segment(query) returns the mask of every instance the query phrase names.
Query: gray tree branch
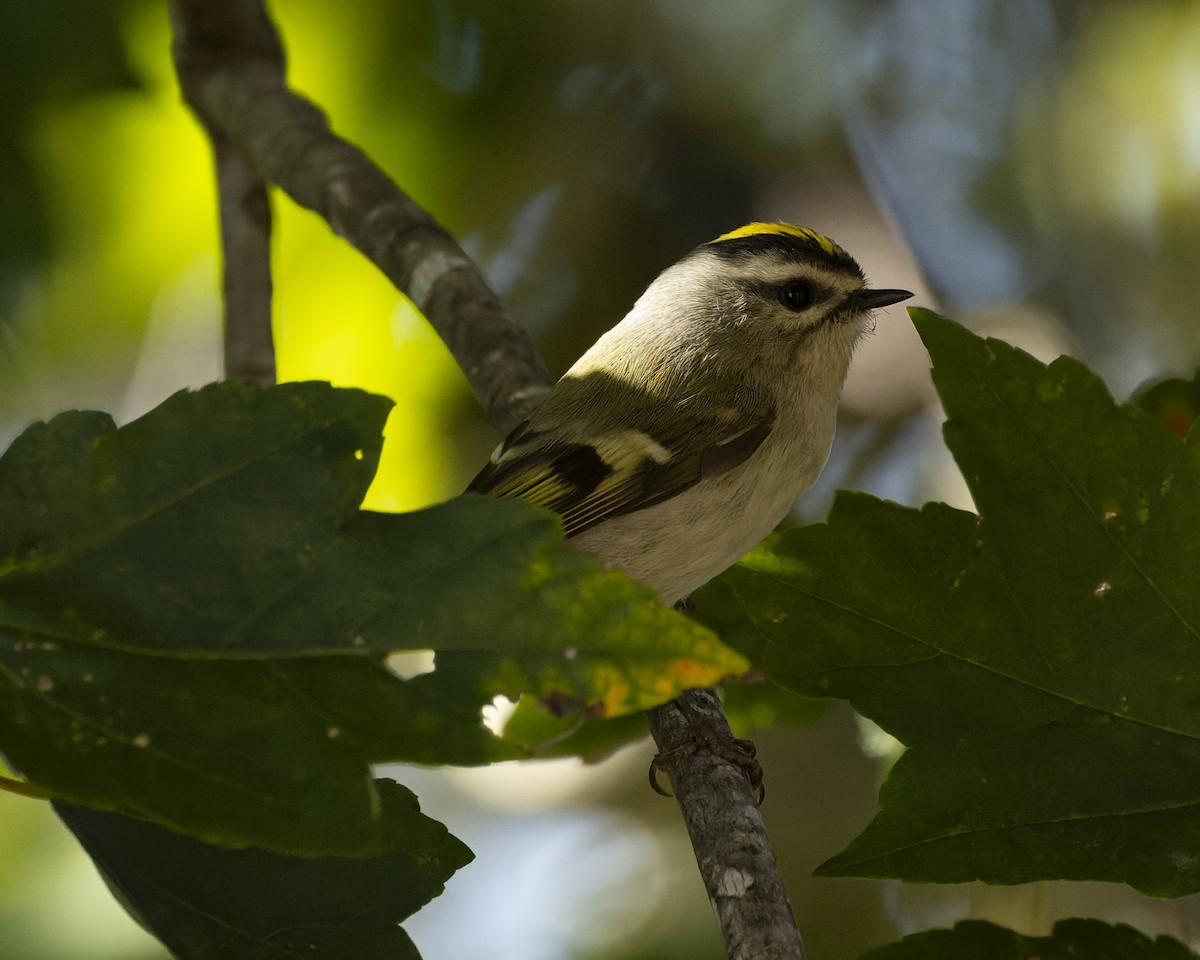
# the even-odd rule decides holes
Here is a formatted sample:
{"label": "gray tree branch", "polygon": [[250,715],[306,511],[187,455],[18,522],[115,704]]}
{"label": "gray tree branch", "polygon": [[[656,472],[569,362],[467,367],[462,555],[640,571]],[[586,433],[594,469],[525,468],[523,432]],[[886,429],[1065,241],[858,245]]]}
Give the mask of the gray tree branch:
{"label": "gray tree branch", "polygon": [[668,774],[695,852],[697,863],[723,935],[729,960],[804,960],[804,947],[771,849],[755,792],[744,767],[730,760],[728,752],[718,747],[733,740],[723,708],[714,690],[692,688],[673,701],[648,711],[649,728],[665,760],[661,766]]}
{"label": "gray tree branch", "polygon": [[231,141],[257,176],[282,188],[295,202],[320,214],[337,233],[370,258],[423,313],[452,352],[493,425],[504,434],[546,395],[553,381],[527,333],[507,315],[477,269],[449,234],[358,149],[333,133],[320,110],[287,87],[282,47],[260,0],[171,0],[170,7],[175,38],[175,58],[185,98],[208,128]]}
{"label": "gray tree branch", "polygon": [[174,59],[184,95],[203,126],[212,144],[217,183],[221,239],[224,330],[223,357],[226,377],[256,386],[270,386],[277,376],[271,323],[272,285],[270,262],[271,217],[266,181],[252,168],[220,122],[206,110],[202,99],[196,96],[204,75],[226,60],[283,64],[283,48],[263,10],[240,6],[229,19],[213,18],[213,7],[171,6],[175,30]]}
{"label": "gray tree branch", "polygon": [[271,322],[272,282],[270,263],[271,214],[266,183],[254,173],[226,136],[214,131],[212,138],[217,175],[223,259],[224,361],[225,377],[260,387],[271,386],[276,380],[275,354]]}

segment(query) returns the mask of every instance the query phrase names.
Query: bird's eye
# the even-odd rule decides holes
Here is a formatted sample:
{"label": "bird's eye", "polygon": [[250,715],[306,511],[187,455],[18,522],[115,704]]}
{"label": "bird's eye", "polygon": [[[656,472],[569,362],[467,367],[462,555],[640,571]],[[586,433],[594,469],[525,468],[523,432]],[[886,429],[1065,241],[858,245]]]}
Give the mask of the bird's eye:
{"label": "bird's eye", "polygon": [[816,298],[816,292],[814,287],[810,282],[803,280],[793,280],[782,286],[779,290],[778,299],[785,308],[794,312],[798,312],[811,307]]}

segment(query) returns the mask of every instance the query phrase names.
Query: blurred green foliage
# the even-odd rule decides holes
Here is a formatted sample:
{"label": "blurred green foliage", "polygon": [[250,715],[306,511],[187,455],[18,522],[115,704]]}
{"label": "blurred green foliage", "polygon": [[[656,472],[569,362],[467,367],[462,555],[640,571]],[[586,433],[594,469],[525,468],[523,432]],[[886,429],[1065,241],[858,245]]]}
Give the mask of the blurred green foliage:
{"label": "blurred green foliage", "polygon": [[81,6],[69,0],[52,0],[44,4],[15,4],[5,11],[4,82],[0,105],[0,219],[0,325],[8,319],[22,290],[32,283],[39,270],[54,253],[55,231],[48,217],[47,184],[27,144],[48,111],[106,92],[131,91],[137,84],[128,68],[119,26],[118,3],[106,0]]}

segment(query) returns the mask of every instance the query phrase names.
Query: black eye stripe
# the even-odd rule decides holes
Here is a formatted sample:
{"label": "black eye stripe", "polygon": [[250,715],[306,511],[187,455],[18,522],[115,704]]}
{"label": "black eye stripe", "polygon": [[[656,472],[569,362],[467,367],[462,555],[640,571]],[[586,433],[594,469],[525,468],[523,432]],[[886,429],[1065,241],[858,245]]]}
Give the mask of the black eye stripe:
{"label": "black eye stripe", "polygon": [[835,290],[813,279],[806,277],[796,277],[770,286],[764,293],[781,304],[787,309],[797,313],[815,306],[831,302],[836,296]]}
{"label": "black eye stripe", "polygon": [[743,288],[746,293],[783,306],[790,311],[798,313],[810,308],[824,304],[831,304],[838,295],[837,291],[831,286],[809,277],[794,277],[777,281],[749,281]]}

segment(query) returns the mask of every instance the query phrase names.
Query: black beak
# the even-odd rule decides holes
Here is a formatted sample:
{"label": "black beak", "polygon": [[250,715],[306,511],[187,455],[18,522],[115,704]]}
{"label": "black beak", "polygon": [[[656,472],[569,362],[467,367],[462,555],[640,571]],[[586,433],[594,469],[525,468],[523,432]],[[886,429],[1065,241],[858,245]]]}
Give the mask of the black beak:
{"label": "black beak", "polygon": [[868,310],[888,306],[910,298],[914,295],[910,291],[895,289],[882,289],[876,290],[864,288],[851,294],[849,298],[850,305],[857,310]]}

